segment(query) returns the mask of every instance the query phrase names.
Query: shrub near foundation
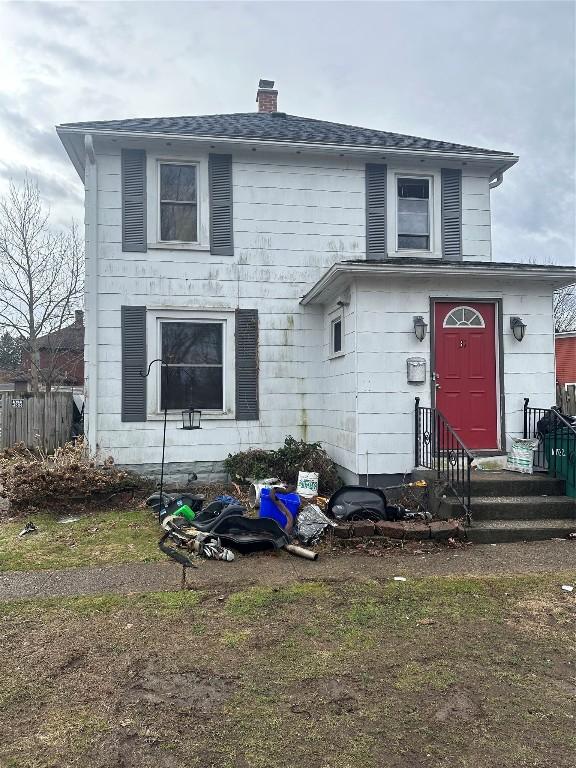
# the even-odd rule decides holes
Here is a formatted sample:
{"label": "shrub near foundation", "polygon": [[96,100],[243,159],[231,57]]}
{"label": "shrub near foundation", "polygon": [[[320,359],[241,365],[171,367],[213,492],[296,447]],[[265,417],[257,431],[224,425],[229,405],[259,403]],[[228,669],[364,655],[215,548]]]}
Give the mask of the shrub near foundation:
{"label": "shrub near foundation", "polygon": [[317,472],[319,476],[319,493],[330,494],[341,485],[336,466],[319,442],[310,443],[287,436],[283,446],[276,450],[253,449],[228,456],[224,463],[233,480],[237,482],[246,482],[275,476],[290,485],[296,485],[299,471]]}

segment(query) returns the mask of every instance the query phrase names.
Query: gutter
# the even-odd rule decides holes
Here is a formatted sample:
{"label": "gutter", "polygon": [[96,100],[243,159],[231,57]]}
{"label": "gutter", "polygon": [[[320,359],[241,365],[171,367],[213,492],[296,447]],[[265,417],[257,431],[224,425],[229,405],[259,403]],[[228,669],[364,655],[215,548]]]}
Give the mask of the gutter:
{"label": "gutter", "polygon": [[207,135],[191,135],[155,132],[131,131],[117,131],[101,129],[81,128],[68,128],[64,126],[57,126],[56,130],[63,143],[66,136],[91,134],[92,136],[129,138],[141,140],[149,140],[160,139],[174,141],[184,141],[207,142],[213,144],[236,145],[250,147],[256,146],[314,151],[316,150],[352,154],[385,155],[410,156],[417,155],[422,157],[450,159],[464,161],[503,161],[506,169],[518,162],[519,157],[511,154],[497,154],[454,152],[444,152],[436,150],[431,150],[373,147],[362,147],[351,145],[281,141],[258,139],[218,137]]}
{"label": "gutter", "polygon": [[446,264],[432,259],[430,264],[415,264],[407,261],[406,265],[395,263],[350,263],[342,262],[334,264],[300,300],[300,304],[305,306],[314,302],[339,277],[355,277],[368,276],[373,277],[390,275],[425,276],[435,275],[477,277],[497,277],[531,278],[557,282],[559,287],[576,281],[576,268],[568,267],[533,267],[500,264],[491,261],[468,267],[466,262],[457,262],[464,266],[456,267],[454,262]]}

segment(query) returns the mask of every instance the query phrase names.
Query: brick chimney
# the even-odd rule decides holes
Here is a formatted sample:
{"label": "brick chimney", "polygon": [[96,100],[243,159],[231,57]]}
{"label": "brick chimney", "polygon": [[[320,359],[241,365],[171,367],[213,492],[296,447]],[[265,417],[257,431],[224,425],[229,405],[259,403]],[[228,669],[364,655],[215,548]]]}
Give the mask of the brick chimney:
{"label": "brick chimney", "polygon": [[277,101],[278,91],[274,89],[274,81],[268,80],[260,79],[256,99],[258,106],[258,111],[270,113],[277,112]]}

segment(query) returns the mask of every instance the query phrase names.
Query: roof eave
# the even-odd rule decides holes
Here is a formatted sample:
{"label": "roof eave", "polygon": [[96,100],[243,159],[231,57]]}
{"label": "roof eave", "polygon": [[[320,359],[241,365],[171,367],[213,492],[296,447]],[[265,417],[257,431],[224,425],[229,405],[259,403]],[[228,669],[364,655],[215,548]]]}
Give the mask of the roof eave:
{"label": "roof eave", "polygon": [[78,150],[74,141],[75,136],[82,136],[89,132],[71,132],[61,128],[61,126],[57,126],[56,129],[57,134],[63,144],[64,148],[70,159],[80,178],[84,183],[85,177],[85,159],[84,155],[79,154]]}
{"label": "roof eave", "polygon": [[133,131],[120,131],[84,128],[72,128],[60,125],[56,130],[66,149],[65,137],[76,135],[87,135],[106,137],[122,137],[131,139],[146,140],[154,139],[189,142],[209,142],[213,144],[234,145],[250,148],[255,146],[314,151],[333,152],[364,155],[416,156],[420,157],[439,158],[462,161],[470,160],[495,163],[499,163],[502,171],[509,169],[518,161],[519,156],[507,154],[494,154],[478,152],[447,152],[435,150],[409,149],[390,147],[377,147],[322,143],[297,142],[257,139],[218,137],[207,135],[191,135],[155,132]]}
{"label": "roof eave", "polygon": [[576,329],[574,330],[556,332],[555,335],[556,338],[576,338]]}
{"label": "roof eave", "polygon": [[[405,265],[394,263],[375,264],[371,261],[365,264],[340,262],[333,265],[300,300],[300,304],[305,305],[317,303],[321,304],[323,297],[333,291],[338,282],[356,277],[368,276],[403,275],[412,277],[419,276],[460,276],[464,274],[468,277],[510,277],[526,279],[538,279],[554,285],[556,289],[576,282],[576,268],[566,267],[542,267],[526,265],[506,265],[496,262],[482,262],[470,267],[470,262],[457,262],[447,263],[434,260],[427,264],[416,264],[407,261]],[[467,266],[456,266],[464,263]]]}

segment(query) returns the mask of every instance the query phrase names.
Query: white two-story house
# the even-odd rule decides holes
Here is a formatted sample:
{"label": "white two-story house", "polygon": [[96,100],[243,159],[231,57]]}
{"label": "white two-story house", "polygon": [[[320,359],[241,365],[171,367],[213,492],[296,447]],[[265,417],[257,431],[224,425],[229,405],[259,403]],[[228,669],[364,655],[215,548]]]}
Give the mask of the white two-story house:
{"label": "white two-story house", "polygon": [[[438,408],[471,451],[482,453],[504,453],[513,436],[521,436],[523,397],[544,408],[553,404],[555,382],[552,295],[555,288],[576,281],[576,269],[511,263],[492,261],[490,199],[518,157],[502,152],[293,116],[278,111],[274,82],[261,81],[254,113],[118,120],[59,125],[57,131],[86,189],[86,423],[91,449],[142,472],[154,472],[160,465],[164,406],[168,408],[166,459],[170,472],[217,477],[226,455],[252,447],[277,448],[287,435],[321,442],[349,480],[410,472],[414,466],[415,403]],[[182,430],[182,410],[192,407],[202,410],[202,430]],[[143,377],[148,365],[159,357],[169,364],[164,378],[158,363]]]}

